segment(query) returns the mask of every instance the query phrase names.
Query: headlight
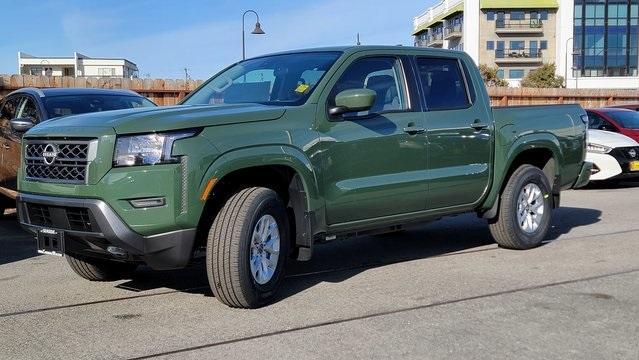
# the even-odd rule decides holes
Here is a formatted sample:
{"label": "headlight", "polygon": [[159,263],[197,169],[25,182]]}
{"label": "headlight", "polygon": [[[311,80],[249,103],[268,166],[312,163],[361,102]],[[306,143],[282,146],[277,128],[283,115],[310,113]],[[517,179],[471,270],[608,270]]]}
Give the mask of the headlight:
{"label": "headlight", "polygon": [[612,148],[605,146],[597,144],[592,143],[588,143],[587,146],[587,150],[594,153],[601,153],[603,154],[608,153],[613,150],[612,149]]}
{"label": "headlight", "polygon": [[128,136],[122,136],[117,138],[113,162],[115,166],[125,166],[152,165],[178,162],[179,158],[172,156],[173,143],[178,140],[194,136],[199,132],[196,130],[186,130],[186,131],[163,133],[158,133]]}

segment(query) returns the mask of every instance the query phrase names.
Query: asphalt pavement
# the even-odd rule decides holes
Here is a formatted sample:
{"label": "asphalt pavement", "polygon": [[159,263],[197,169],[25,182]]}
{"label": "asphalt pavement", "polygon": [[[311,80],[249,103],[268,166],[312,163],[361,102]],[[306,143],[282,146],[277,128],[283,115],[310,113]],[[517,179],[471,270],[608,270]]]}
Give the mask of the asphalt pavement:
{"label": "asphalt pavement", "polygon": [[485,222],[470,214],[445,219],[399,233],[336,241],[317,246],[311,263],[291,263],[284,285],[275,303],[257,310],[230,309],[215,300],[208,287],[204,266],[198,265],[179,271],[155,272],[143,267],[131,279],[107,283],[92,283],[75,276],[62,258],[36,254],[34,241],[17,226],[15,215],[5,215],[0,222],[0,359],[55,359],[68,358],[129,359],[133,358],[256,359],[384,359],[388,358],[437,359],[639,359],[639,224],[637,218],[639,187],[636,183],[618,186],[610,185],[563,193],[562,207],[553,214],[553,227],[545,245],[525,252],[502,249],[493,244]]}

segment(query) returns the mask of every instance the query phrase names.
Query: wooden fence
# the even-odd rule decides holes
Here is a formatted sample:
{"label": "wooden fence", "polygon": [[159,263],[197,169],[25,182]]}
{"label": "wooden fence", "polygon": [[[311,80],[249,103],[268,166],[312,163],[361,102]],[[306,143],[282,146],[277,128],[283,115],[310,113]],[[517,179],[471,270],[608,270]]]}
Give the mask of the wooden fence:
{"label": "wooden fence", "polygon": [[153,101],[159,105],[172,105],[176,103],[191,91],[201,84],[202,80],[190,80],[188,81],[176,79],[143,79],[139,78],[133,79],[117,78],[72,77],[17,75],[0,75],[0,98],[14,90],[24,87],[51,88],[65,88],[69,87],[92,88],[123,89],[129,89],[139,93]]}
{"label": "wooden fence", "polygon": [[[0,75],[0,98],[12,91],[24,87],[50,88],[55,87],[111,88],[121,88],[133,90],[147,97],[159,105],[171,105],[176,103],[191,91],[201,84],[203,80],[142,79],[97,78],[85,77],[53,77],[22,75]],[[488,88],[492,105],[499,106],[530,105],[579,103],[584,107],[588,108],[630,103],[639,103],[639,89],[631,90],[575,89],[503,88]]]}

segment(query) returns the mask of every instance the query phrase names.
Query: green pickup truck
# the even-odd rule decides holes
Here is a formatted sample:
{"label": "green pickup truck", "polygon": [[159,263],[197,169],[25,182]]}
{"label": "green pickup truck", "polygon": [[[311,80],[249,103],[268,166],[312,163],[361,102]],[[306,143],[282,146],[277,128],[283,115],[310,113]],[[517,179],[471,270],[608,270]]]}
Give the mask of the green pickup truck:
{"label": "green pickup truck", "polygon": [[177,106],[114,111],[66,117],[33,127],[23,138],[23,161],[19,176],[18,214],[22,225],[36,236],[39,252],[65,256],[74,272],[89,280],[121,279],[143,263],[156,270],[181,268],[204,257],[211,289],[218,300],[232,307],[255,308],[270,301],[280,286],[288,259],[309,260],[315,243],[342,237],[394,231],[411,224],[434,220],[446,215],[473,212],[486,219],[496,243],[508,249],[527,249],[540,245],[550,226],[552,209],[559,206],[560,191],[586,184],[592,167],[585,161],[587,116],[579,105],[492,108],[480,74],[471,59],[463,52],[402,47],[360,46],[293,51],[258,57],[233,64],[204,83]]}

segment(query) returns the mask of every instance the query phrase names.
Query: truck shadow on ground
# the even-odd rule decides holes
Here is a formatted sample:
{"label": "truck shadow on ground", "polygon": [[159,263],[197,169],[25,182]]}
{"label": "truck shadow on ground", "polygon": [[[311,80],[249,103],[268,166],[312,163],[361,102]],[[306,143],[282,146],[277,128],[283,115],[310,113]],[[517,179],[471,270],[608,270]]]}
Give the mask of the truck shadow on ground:
{"label": "truck shadow on ground", "polygon": [[[467,253],[497,250],[488,229],[486,222],[472,214],[467,214],[448,218],[396,233],[340,240],[314,247],[313,259],[308,262],[290,262],[286,279],[276,301],[285,299],[323,282],[342,282],[367,270],[399,263],[422,259],[446,256],[460,256]],[[177,271],[155,272],[145,268],[139,269],[131,280],[120,284],[116,287],[133,291],[145,291],[161,287],[191,293],[213,296],[209,288],[204,265],[200,264],[186,269]],[[578,227],[590,225],[600,221],[601,210],[565,207],[555,210],[552,225],[547,240],[552,241]]]}
{"label": "truck shadow on ground", "polygon": [[35,242],[30,235],[29,235],[20,228],[15,212],[0,215],[0,265],[6,264],[31,258],[39,256],[37,251]]}

